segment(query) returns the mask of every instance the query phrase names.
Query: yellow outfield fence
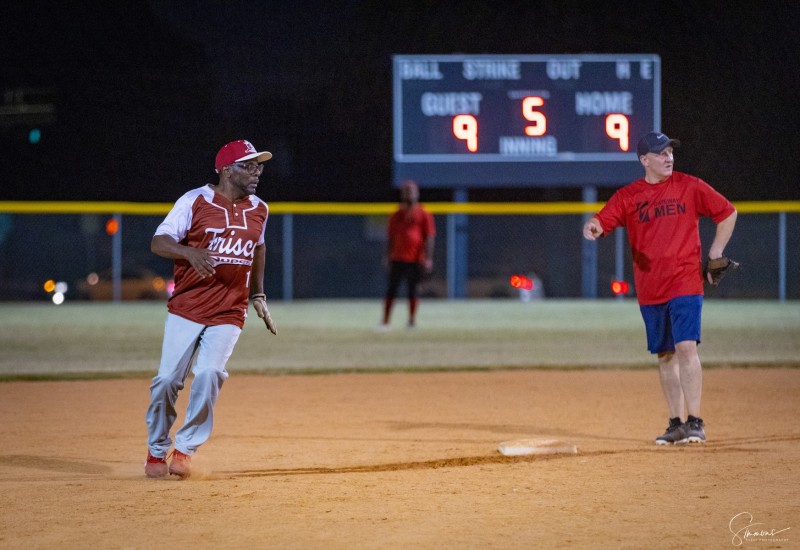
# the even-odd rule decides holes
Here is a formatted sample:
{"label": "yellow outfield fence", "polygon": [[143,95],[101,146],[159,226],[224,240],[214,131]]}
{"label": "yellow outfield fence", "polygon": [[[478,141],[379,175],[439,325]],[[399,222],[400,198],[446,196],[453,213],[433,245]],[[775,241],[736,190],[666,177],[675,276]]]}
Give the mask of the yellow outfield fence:
{"label": "yellow outfield fence", "polygon": [[[632,279],[630,251],[624,246],[624,231],[615,232],[613,238],[591,243],[581,238],[582,217],[601,210],[605,202],[424,202],[436,217],[437,231],[435,256],[436,272],[427,285],[429,294],[454,298],[510,295],[508,276],[517,273],[537,274],[540,290],[554,297],[610,297],[609,282]],[[43,280],[83,281],[90,274],[111,270],[116,292],[121,292],[121,282],[130,270],[145,268],[167,278],[168,265],[148,250],[153,229],[172,207],[173,203],[106,201],[0,201],[0,300],[37,298]],[[397,209],[397,202],[286,202],[269,202],[270,213],[276,216],[266,237],[272,253],[269,269],[270,294],[288,298],[374,297],[384,293],[385,221],[380,220]],[[713,294],[725,297],[800,299],[800,201],[743,201],[734,203],[740,215],[734,238],[726,252],[743,264],[740,273]],[[700,223],[703,243],[713,237],[709,223]],[[115,230],[111,233],[102,218],[113,215]]]}

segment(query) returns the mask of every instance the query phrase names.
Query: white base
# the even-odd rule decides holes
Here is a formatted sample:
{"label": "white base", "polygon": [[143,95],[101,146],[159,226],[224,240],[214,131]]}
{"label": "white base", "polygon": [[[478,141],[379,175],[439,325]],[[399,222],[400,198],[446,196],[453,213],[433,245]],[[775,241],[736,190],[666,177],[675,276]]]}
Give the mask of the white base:
{"label": "white base", "polygon": [[506,456],[538,455],[557,454],[577,454],[577,449],[576,445],[557,440],[539,439],[519,439],[500,443],[498,449],[500,453]]}

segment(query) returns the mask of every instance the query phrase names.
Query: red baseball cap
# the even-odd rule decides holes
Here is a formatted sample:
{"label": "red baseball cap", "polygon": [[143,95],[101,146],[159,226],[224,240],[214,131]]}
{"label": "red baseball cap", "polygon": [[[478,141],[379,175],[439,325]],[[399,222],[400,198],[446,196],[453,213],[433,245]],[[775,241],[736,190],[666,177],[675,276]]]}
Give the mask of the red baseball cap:
{"label": "red baseball cap", "polygon": [[219,172],[223,167],[233,163],[252,159],[256,159],[259,164],[267,161],[272,158],[272,153],[267,151],[259,152],[248,140],[238,140],[229,143],[223,146],[216,155],[215,166],[216,172]]}

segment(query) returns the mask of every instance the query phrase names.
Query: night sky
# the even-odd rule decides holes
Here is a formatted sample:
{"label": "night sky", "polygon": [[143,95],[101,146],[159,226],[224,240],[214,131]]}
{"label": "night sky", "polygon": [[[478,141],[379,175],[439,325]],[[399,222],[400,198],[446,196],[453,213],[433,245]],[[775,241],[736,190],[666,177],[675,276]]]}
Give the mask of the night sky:
{"label": "night sky", "polygon": [[[258,193],[268,201],[395,201],[398,193],[391,187],[391,55],[396,54],[481,54],[652,53],[662,56],[662,129],[684,143],[676,153],[676,169],[702,177],[732,200],[800,200],[798,86],[800,9],[797,2],[569,2],[423,1],[381,2],[331,1],[262,2],[198,1],[66,2],[13,1],[3,6],[0,76],[7,108],[16,89],[39,91],[56,109],[53,121],[20,121],[8,115],[1,116],[3,180],[0,200],[82,200],[172,202],[187,190],[212,180],[215,151],[229,140],[244,138],[273,153]],[[470,190],[471,200],[581,200],[577,189]],[[451,190],[425,190],[422,200],[451,200]],[[31,128],[42,130],[39,143],[28,142]]]}

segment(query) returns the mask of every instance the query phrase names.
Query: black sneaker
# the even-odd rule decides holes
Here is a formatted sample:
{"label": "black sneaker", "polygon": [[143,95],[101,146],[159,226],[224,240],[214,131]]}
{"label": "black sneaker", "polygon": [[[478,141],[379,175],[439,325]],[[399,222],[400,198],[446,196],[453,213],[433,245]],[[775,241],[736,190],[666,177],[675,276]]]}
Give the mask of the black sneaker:
{"label": "black sneaker", "polygon": [[658,445],[666,445],[677,444],[686,442],[686,424],[678,423],[680,424],[673,424],[671,423],[664,433],[660,436],[656,438],[655,443]]}
{"label": "black sneaker", "polygon": [[702,419],[698,418],[692,418],[685,423],[686,439],[688,443],[704,443],[706,440],[704,429],[704,423]]}

